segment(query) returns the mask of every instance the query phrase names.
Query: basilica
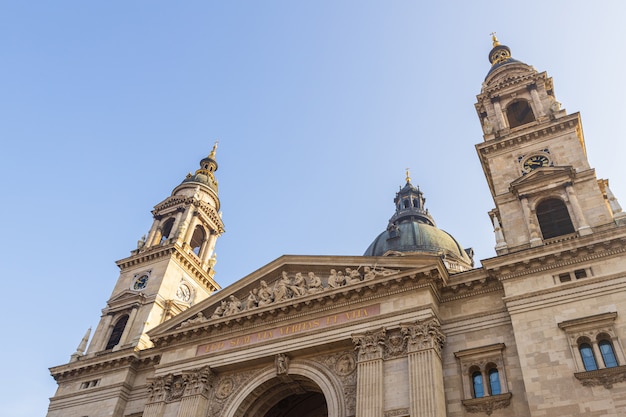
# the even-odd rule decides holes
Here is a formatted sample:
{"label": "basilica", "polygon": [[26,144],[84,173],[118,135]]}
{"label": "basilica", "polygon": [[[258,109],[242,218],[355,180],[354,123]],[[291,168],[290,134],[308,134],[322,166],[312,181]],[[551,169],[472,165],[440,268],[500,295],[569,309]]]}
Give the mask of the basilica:
{"label": "basilica", "polygon": [[495,207],[489,213],[493,225],[496,256],[475,264],[472,249],[462,247],[451,234],[438,228],[420,189],[412,184],[410,174],[394,198],[395,211],[389,219],[379,219],[382,231],[360,256],[282,256],[221,290],[214,272],[216,240],[224,232],[216,176],[218,160],[216,147],[152,212],[154,224],[127,258],[116,261],[121,272],[94,332],[85,336],[67,363],[49,369],[59,388],[50,401],[47,417],[306,417],[619,416],[626,415],[626,239],[626,218],[606,179],[598,179],[587,158],[580,113],[568,113],[557,99],[552,78],[514,57],[494,36],[485,78],[474,105],[484,133],[476,148]]}

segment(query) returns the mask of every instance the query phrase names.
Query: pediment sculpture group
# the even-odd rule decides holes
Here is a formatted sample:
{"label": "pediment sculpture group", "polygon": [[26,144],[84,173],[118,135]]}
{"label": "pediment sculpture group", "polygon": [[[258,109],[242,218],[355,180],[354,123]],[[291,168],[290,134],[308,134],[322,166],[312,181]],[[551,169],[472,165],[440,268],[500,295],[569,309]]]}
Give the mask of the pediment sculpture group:
{"label": "pediment sculpture group", "polygon": [[221,301],[211,316],[212,319],[224,317],[287,300],[338,288],[374,279],[378,276],[387,276],[398,271],[385,268],[365,266],[362,273],[358,269],[345,268],[345,273],[341,270],[331,269],[325,286],[322,281],[314,272],[309,272],[306,278],[300,271],[291,278],[287,272],[283,271],[280,278],[271,286],[265,280],[261,280],[259,288],[252,289],[243,301],[232,295]]}

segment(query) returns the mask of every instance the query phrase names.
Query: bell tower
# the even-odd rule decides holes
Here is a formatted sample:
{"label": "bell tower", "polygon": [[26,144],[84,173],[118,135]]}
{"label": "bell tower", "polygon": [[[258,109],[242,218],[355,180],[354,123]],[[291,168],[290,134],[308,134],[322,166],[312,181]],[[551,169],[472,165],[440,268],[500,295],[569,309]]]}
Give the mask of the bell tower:
{"label": "bell tower", "polygon": [[545,72],[539,72],[531,66],[512,58],[510,47],[501,45],[493,33],[493,47],[489,53],[490,69],[483,83],[475,105],[483,130],[483,142],[476,147],[496,208],[489,213],[493,224],[496,238],[496,253],[500,255],[590,234],[603,229],[626,223],[626,216],[608,187],[608,180],[598,180],[587,159],[580,113],[568,114],[556,98],[552,81]]}
{"label": "bell tower", "polygon": [[214,247],[217,239],[224,231],[223,224],[219,212],[218,184],[214,174],[218,167],[215,157],[217,142],[208,156],[200,161],[200,168],[193,174],[189,174],[172,192],[171,196],[155,206],[152,212],[154,220],[148,234],[141,239],[129,257],[118,261],[120,275],[111,296],[102,312],[102,316],[86,355],[106,351],[112,351],[128,348],[142,349],[152,346],[146,334],[148,330],[204,299],[220,288],[213,278],[215,261]]}

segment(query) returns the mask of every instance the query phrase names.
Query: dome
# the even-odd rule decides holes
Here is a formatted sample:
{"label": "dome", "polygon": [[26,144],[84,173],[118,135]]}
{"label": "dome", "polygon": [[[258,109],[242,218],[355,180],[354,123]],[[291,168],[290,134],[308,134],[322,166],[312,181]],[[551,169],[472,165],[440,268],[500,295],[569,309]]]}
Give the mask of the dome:
{"label": "dome", "polygon": [[378,235],[365,251],[364,256],[381,256],[419,254],[441,255],[451,269],[460,270],[470,269],[473,265],[473,261],[471,257],[471,249],[466,252],[456,240],[448,233],[441,229],[437,228],[432,217],[424,206],[425,200],[421,191],[411,183],[407,172],[407,183],[396,195],[394,202],[396,206],[396,211],[389,221],[387,229]]}

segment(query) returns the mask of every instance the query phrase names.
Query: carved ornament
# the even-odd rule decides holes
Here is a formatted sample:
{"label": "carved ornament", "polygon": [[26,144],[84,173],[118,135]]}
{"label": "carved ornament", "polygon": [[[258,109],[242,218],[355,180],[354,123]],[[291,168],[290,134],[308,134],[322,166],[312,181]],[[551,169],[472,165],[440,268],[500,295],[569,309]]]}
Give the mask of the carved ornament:
{"label": "carved ornament", "polygon": [[509,406],[512,395],[511,393],[502,394],[464,400],[463,399],[462,403],[468,413],[484,413],[488,415],[492,414],[494,410],[505,408]]}

